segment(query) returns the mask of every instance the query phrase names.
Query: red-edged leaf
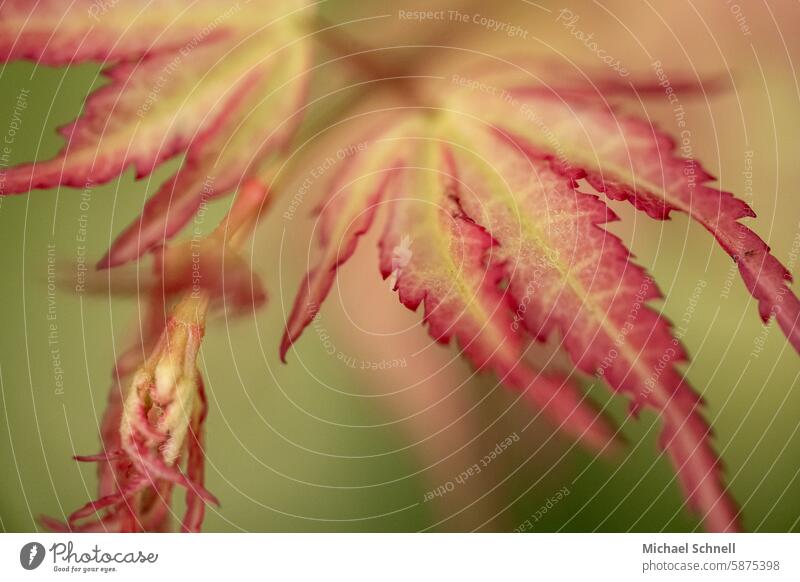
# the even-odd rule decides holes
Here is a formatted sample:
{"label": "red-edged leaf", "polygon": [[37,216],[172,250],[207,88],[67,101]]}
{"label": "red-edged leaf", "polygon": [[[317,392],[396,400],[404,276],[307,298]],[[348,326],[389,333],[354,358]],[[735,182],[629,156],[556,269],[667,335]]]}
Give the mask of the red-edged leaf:
{"label": "red-edged leaf", "polygon": [[[491,262],[494,251],[494,241],[488,233],[464,214],[458,203],[459,176],[439,140],[418,137],[413,139],[415,156],[389,187],[390,212],[381,242],[381,270],[385,278],[394,273],[400,301],[413,311],[423,303],[425,320],[432,336],[444,344],[455,338],[465,356],[480,370],[491,370],[507,385],[526,392],[531,401],[551,415],[559,427],[601,450],[613,443],[615,432],[589,403],[581,399],[576,388],[564,380],[543,376],[525,362],[523,339],[515,330],[509,295],[500,289],[505,269]],[[396,251],[410,245],[407,254]]]}
{"label": "red-edged leaf", "polygon": [[[381,241],[381,271],[385,277],[394,276],[400,301],[414,311],[422,303],[430,334],[438,341],[446,343],[455,338],[465,356],[480,370],[491,370],[507,385],[525,393],[528,399],[546,412],[560,428],[600,450],[613,446],[615,431],[583,397],[577,389],[565,380],[541,375],[524,360],[524,337],[515,330],[507,293],[501,290],[502,268],[486,264],[494,245],[492,236],[464,215],[455,198],[457,185],[452,166],[438,141],[414,132],[414,124],[404,127],[405,135],[378,143],[393,144],[399,156],[388,174],[372,172],[381,163],[357,159],[375,154],[370,150],[360,155],[345,171],[347,178],[366,183],[367,187],[341,189],[336,196],[346,196],[346,200],[336,200],[336,209],[322,216],[326,245],[322,260],[308,277],[316,286],[313,296],[301,288],[288,327],[295,333],[284,337],[284,347],[309,323],[329,289],[337,266],[352,254],[358,235],[369,227],[379,194],[385,198],[390,212]],[[352,171],[363,166],[365,174],[353,178]],[[347,253],[332,254],[330,247],[347,249]],[[316,272],[327,272],[325,281],[318,281]],[[360,218],[369,212],[369,222]]]}
{"label": "red-edged leaf", "polygon": [[[722,247],[736,262],[747,289],[758,302],[760,316],[766,323],[773,315],[794,348],[800,352],[800,301],[788,286],[792,281],[791,274],[771,253],[766,243],[739,220],[756,216],[749,206],[729,193],[707,185],[714,179],[696,160],[677,157],[675,141],[648,122],[618,114],[610,108],[585,102],[566,102],[558,98],[520,90],[512,93],[521,101],[517,106],[518,113],[524,107],[536,116],[535,123],[509,123],[508,119],[492,118],[492,123],[519,135],[531,144],[536,155],[549,159],[561,172],[576,178],[585,176],[591,185],[614,200],[627,200],[655,219],[666,219],[673,210],[686,213],[712,233]],[[496,106],[491,111],[510,111]],[[519,115],[512,115],[510,119],[520,121]]]}
{"label": "red-edged leaf", "polygon": [[726,531],[738,528],[737,508],[724,488],[718,459],[710,445],[710,430],[699,413],[700,399],[674,366],[687,358],[679,341],[672,336],[669,324],[645,303],[661,296],[653,280],[629,259],[629,253],[620,240],[598,226],[616,218],[600,199],[577,191],[576,184],[509,137],[493,129],[461,123],[446,134],[458,136],[453,149],[459,173],[464,185],[458,197],[465,212],[492,232],[499,244],[495,260],[503,263],[511,295],[518,301],[529,300],[524,320],[531,335],[545,339],[556,332],[576,365],[586,373],[600,373],[611,387],[631,397],[634,409],[646,405],[659,411],[663,420],[661,444],[671,460],[687,498],[711,531]]}
{"label": "red-edged leaf", "polygon": [[[559,391],[521,361],[522,338],[513,329],[514,317],[521,319],[530,336],[545,340],[556,332],[577,367],[584,372],[601,374],[611,387],[631,397],[634,409],[644,405],[658,410],[663,420],[661,444],[673,464],[686,497],[710,530],[728,531],[738,529],[738,512],[723,484],[719,462],[710,444],[709,430],[698,410],[700,399],[685,382],[675,366],[686,359],[683,348],[671,334],[669,324],[645,304],[660,295],[654,283],[639,266],[634,265],[621,241],[598,226],[616,217],[598,198],[576,191],[576,182],[537,156],[535,150],[487,126],[447,117],[437,122],[427,118],[405,128],[405,139],[395,137],[397,157],[389,182],[372,179],[361,192],[344,189],[346,201],[338,200],[335,211],[323,216],[325,281],[317,286],[312,304],[301,288],[289,326],[295,333],[284,337],[285,348],[314,316],[300,316],[312,306],[317,310],[343,257],[333,249],[344,246],[349,257],[359,236],[371,223],[378,191],[391,208],[381,243],[381,269],[385,277],[393,273],[401,301],[414,310],[422,303],[432,337],[445,342],[455,337],[466,356],[480,369],[491,369],[508,385],[550,398]],[[597,414],[584,413],[568,418],[567,429],[584,433]],[[375,167],[367,156],[345,170],[350,176],[362,166]],[[356,221],[369,210],[369,221]],[[573,395],[566,402],[581,404]]]}
{"label": "red-edged leaf", "polygon": [[310,53],[306,45],[299,43],[280,51],[279,60],[250,84],[242,97],[226,109],[216,129],[195,140],[189,145],[186,158],[181,169],[160,188],[147,202],[139,218],[117,238],[108,252],[99,262],[99,267],[113,267],[137,258],[152,247],[162,244],[181,230],[196,213],[201,204],[228,193],[251,176],[255,176],[264,163],[281,152],[301,120],[300,110],[305,99],[308,84],[305,72],[309,66]]}
{"label": "red-edged leaf", "polygon": [[319,232],[322,254],[313,269],[309,271],[299,290],[291,313],[288,319],[280,350],[281,359],[285,362],[288,350],[319,311],[322,302],[327,295],[339,266],[351,256],[355,250],[358,238],[368,230],[372,223],[377,208],[399,162],[399,155],[394,151],[401,147],[398,137],[402,132],[402,126],[389,131],[378,140],[370,139],[365,142],[367,151],[360,155],[347,158],[332,184],[329,199],[320,209]]}
{"label": "red-edged leaf", "polygon": [[2,194],[26,192],[33,188],[49,188],[60,184],[79,187],[105,182],[117,176],[129,166],[134,166],[138,177],[146,176],[161,162],[183,151],[193,142],[207,140],[224,125],[232,110],[243,105],[244,97],[271,68],[272,62],[264,59],[274,44],[270,34],[264,33],[239,48],[229,43],[207,43],[194,48],[189,58],[165,54],[138,62],[117,65],[106,72],[112,82],[87,98],[84,115],[61,131],[67,143],[58,156],[51,160],[21,165],[7,170]]}
{"label": "red-edged leaf", "polygon": [[[221,3],[216,0],[153,0],[149,1],[125,0],[106,1],[90,0],[5,0],[0,6],[0,60],[30,59],[46,65],[70,64],[91,60],[105,62],[171,51],[190,50],[201,42],[235,36],[264,25],[277,16],[303,7],[301,2],[274,0],[253,0],[237,3]],[[263,19],[265,12],[273,18]],[[253,14],[262,14],[261,18],[253,18]]]}
{"label": "red-edged leaf", "polygon": [[[297,35],[306,18],[304,0],[287,0],[279,2],[246,2],[224,8],[216,2],[167,1],[160,10],[143,10],[137,2],[102,3],[79,1],[64,9],[46,1],[27,9],[21,2],[4,3],[0,9],[2,26],[19,26],[19,43],[11,43],[12,33],[0,31],[7,58],[34,57],[45,63],[75,62],[108,56],[113,64],[104,72],[111,82],[88,97],[82,117],[60,130],[67,143],[54,159],[22,164],[4,171],[0,194],[11,194],[63,185],[83,188],[112,180],[132,165],[139,179],[149,174],[163,161],[185,152],[187,157],[179,171],[161,187],[146,205],[140,218],[120,236],[98,266],[111,267],[135,259],[173,236],[184,226],[204,202],[228,193],[260,172],[284,148],[298,126],[308,84],[305,73],[310,63],[310,41]],[[87,36],[94,42],[86,49],[79,39]],[[169,37],[169,22],[175,26],[177,36]],[[172,40],[158,45],[160,32]],[[49,34],[53,43],[39,42],[44,34]],[[91,13],[97,9],[104,13],[96,21]],[[117,29],[125,25],[125,35]]]}
{"label": "red-edged leaf", "polygon": [[181,152],[196,135],[216,127],[215,123],[237,96],[235,91],[229,91],[233,79],[219,79],[217,83],[209,83],[205,88],[193,86],[194,80],[218,58],[217,47],[208,46],[198,49],[198,58],[184,68],[180,68],[163,94],[163,99],[155,102],[144,118],[137,116],[137,110],[146,105],[152,82],[169,62],[170,56],[157,57],[138,65],[120,65],[107,72],[112,82],[89,97],[83,117],[60,130],[68,142],[58,156],[52,160],[20,165],[8,170],[2,194],[24,193],[34,188],[50,188],[60,184],[77,187],[105,182],[116,177],[130,165],[135,165],[138,178],[146,176],[161,162]]}

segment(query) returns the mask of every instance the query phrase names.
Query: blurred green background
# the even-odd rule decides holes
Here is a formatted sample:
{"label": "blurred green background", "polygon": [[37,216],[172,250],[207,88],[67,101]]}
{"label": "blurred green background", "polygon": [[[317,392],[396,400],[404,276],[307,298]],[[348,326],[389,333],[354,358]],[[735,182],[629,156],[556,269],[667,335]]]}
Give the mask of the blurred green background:
{"label": "blurred green background", "polygon": [[[211,321],[201,356],[209,393],[207,486],[223,503],[208,512],[205,531],[432,531],[515,530],[565,487],[569,493],[534,522],[534,531],[687,531],[699,526],[685,510],[671,470],[656,448],[657,421],[650,413],[623,425],[628,447],[619,458],[598,458],[554,432],[513,394],[453,359],[455,348],[429,345],[418,315],[405,311],[378,275],[374,238],[366,238],[353,262],[343,269],[316,329],[309,329],[283,366],[276,357],[285,314],[302,276],[313,224],[305,204],[290,223],[281,217],[293,197],[288,191],[261,226],[251,250],[254,266],[271,291],[270,304],[253,316]],[[655,81],[650,64],[655,59],[689,75],[720,75],[734,86],[718,95],[683,100],[691,123],[694,151],[727,190],[745,193],[745,152],[752,151],[754,227],[770,244],[778,258],[788,263],[800,221],[796,193],[800,184],[797,62],[799,9],[789,1],[744,5],[737,14],[725,3],[540,2],[540,6],[513,1],[489,8],[480,3],[390,2],[371,7],[355,2],[328,2],[323,10],[330,22],[346,22],[370,15],[391,15],[369,25],[347,24],[342,29],[365,46],[411,45],[382,55],[400,64],[414,57],[436,68],[470,49],[488,52],[524,51],[597,67],[592,54],[555,20],[559,9],[569,7],[610,54],[619,55],[629,69]],[[109,389],[111,364],[134,327],[136,299],[76,294],[68,281],[84,243],[90,266],[177,165],[174,160],[143,181],[135,181],[131,172],[82,196],[80,190],[38,191],[0,201],[0,530],[34,531],[38,514],[62,517],[94,496],[94,467],[70,459],[98,450],[98,425]],[[800,531],[799,359],[774,324],[764,328],[730,261],[707,233],[681,216],[663,224],[651,221],[622,204],[612,204],[624,220],[609,227],[623,237],[665,292],[664,313],[674,321],[680,320],[699,281],[706,282],[684,341],[693,360],[686,368],[689,380],[704,397],[733,495],[742,506],[746,528],[761,531]],[[49,158],[63,145],[54,129],[78,116],[87,93],[102,82],[93,64],[58,70],[15,62],[0,73],[0,130],[9,125],[21,90],[27,103],[11,148],[11,163]],[[511,39],[476,26],[400,22],[396,11],[440,5],[521,25],[529,35]],[[425,493],[452,480],[515,432],[521,438],[480,473],[444,496],[425,502]],[[353,368],[326,352],[325,338],[357,362],[405,358],[408,366],[387,371]],[[587,380],[587,391],[620,422],[626,421],[625,402]],[[646,104],[646,113],[670,131],[675,126],[667,101],[657,98]],[[314,88],[319,96],[341,79],[341,72],[327,65]],[[208,216],[222,216],[228,202],[221,201]],[[344,94],[321,101],[320,110],[333,106]],[[54,272],[68,283],[52,286]]]}

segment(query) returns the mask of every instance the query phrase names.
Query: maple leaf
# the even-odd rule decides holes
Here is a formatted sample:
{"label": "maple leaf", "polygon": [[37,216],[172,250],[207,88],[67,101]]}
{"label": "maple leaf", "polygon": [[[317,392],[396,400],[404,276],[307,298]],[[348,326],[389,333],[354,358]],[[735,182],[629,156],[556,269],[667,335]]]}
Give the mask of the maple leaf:
{"label": "maple leaf", "polygon": [[[176,484],[186,489],[186,508],[180,531],[200,531],[207,503],[219,503],[204,487],[205,458],[204,433],[207,405],[203,378],[197,363],[208,311],[231,302],[235,308],[254,307],[265,300],[259,282],[249,270],[238,253],[265,205],[266,187],[250,179],[239,192],[228,214],[210,235],[198,241],[169,245],[156,253],[154,282],[146,295],[148,311],[141,334],[118,358],[114,370],[114,379],[101,428],[102,454],[75,457],[77,461],[98,463],[98,497],[71,513],[64,523],[49,517],[41,518],[44,524],[54,531],[115,531],[119,532],[168,531],[170,522],[172,492]],[[179,298],[172,307],[167,304],[175,297]],[[101,288],[95,281],[89,286]]]}
{"label": "maple leaf", "polygon": [[[206,503],[218,503],[215,497],[204,488],[203,426],[207,410],[203,381],[196,362],[204,330],[207,298],[186,296],[175,308],[169,319],[156,349],[133,376],[130,387],[125,391],[117,384],[112,388],[102,427],[103,454],[74,457],[80,462],[98,462],[99,498],[70,513],[65,524],[46,516],[42,522],[55,531],[100,532],[167,531],[170,514],[170,501],[174,485],[181,485],[187,489],[186,513],[182,525],[183,531],[199,531]],[[177,467],[185,455],[187,470],[186,474]]]}
{"label": "maple leaf", "polygon": [[306,70],[311,60],[310,44],[297,33],[307,12],[303,1],[256,0],[226,7],[215,1],[172,1],[160,3],[157,11],[132,1],[102,4],[103,14],[97,14],[99,3],[83,0],[71,3],[11,1],[0,5],[0,59],[30,58],[44,64],[72,64],[88,61],[112,63],[103,73],[111,82],[88,96],[82,117],[60,130],[67,143],[54,159],[17,166],[6,171],[0,189],[2,195],[61,185],[83,187],[107,182],[133,166],[139,179],[148,175],[160,164],[184,151],[186,156],[180,169],[147,202],[139,219],[121,233],[99,265],[108,268],[134,259],[178,233],[204,202],[231,192],[245,179],[256,176],[285,146],[299,123],[307,88]]}
{"label": "maple leaf", "polygon": [[[281,347],[282,357],[318,312],[339,266],[353,254],[359,237],[371,227],[379,205],[388,205],[386,223],[381,240],[381,271],[385,278],[394,273],[400,301],[412,310],[423,304],[430,335],[444,343],[455,337],[464,355],[479,369],[491,369],[507,385],[555,402],[564,395],[523,360],[522,337],[515,320],[520,319],[529,337],[545,340],[556,333],[578,369],[601,376],[610,387],[629,396],[635,413],[643,405],[659,411],[663,424],[660,444],[672,462],[685,496],[710,530],[725,531],[739,529],[738,509],[724,487],[719,460],[710,445],[710,429],[699,412],[701,401],[675,366],[687,359],[683,348],[666,321],[646,303],[661,296],[654,281],[634,262],[622,242],[600,226],[617,218],[598,197],[580,192],[576,179],[587,175],[559,164],[546,135],[538,136],[530,125],[514,133],[498,125],[485,124],[472,115],[459,116],[451,112],[424,115],[393,125],[338,172],[320,216],[322,255],[300,288]],[[582,411],[570,428],[582,434],[597,426],[596,415]],[[397,269],[396,250],[407,236],[414,240],[414,249],[401,269]],[[582,410],[573,392],[568,399],[574,411]]]}
{"label": "maple leaf", "polygon": [[[508,87],[508,94],[517,100],[512,107],[497,105],[483,109],[487,123],[501,124],[526,142],[532,155],[549,160],[558,171],[575,179],[584,178],[595,188],[615,200],[627,200],[654,219],[667,220],[671,211],[684,212],[708,230],[736,263],[747,289],[758,302],[759,314],[765,323],[774,317],[793,347],[800,353],[800,301],[788,286],[793,281],[790,272],[770,252],[770,247],[755,233],[739,221],[743,218],[755,217],[753,210],[742,200],[708,185],[714,178],[694,159],[677,157],[675,140],[648,122],[621,114],[608,104],[582,99],[564,99],[560,93],[528,89],[524,87]],[[520,119],[520,112],[527,112],[529,123],[509,123],[509,119]],[[476,99],[476,95],[464,95],[467,101]]]}

